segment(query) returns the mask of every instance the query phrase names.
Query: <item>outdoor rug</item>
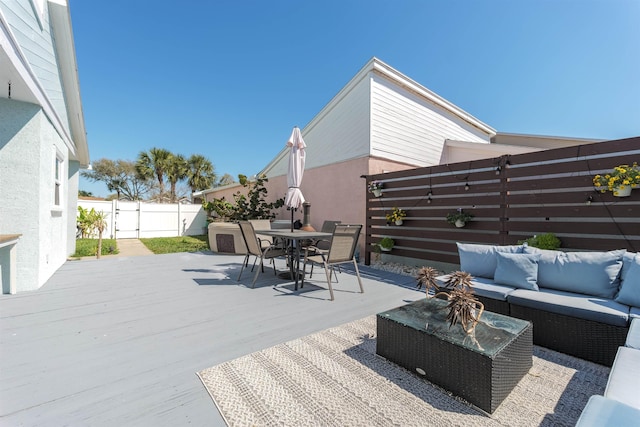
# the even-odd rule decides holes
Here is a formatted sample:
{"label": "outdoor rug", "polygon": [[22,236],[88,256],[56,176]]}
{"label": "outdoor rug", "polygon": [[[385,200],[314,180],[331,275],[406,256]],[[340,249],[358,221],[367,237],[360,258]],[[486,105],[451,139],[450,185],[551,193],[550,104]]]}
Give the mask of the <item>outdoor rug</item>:
{"label": "outdoor rug", "polygon": [[590,395],[604,393],[609,372],[609,368],[539,347],[534,346],[533,367],[496,411],[490,415],[479,410],[431,383],[375,354],[376,316],[366,318],[269,348],[204,370],[197,373],[229,426],[497,426],[574,426]]}

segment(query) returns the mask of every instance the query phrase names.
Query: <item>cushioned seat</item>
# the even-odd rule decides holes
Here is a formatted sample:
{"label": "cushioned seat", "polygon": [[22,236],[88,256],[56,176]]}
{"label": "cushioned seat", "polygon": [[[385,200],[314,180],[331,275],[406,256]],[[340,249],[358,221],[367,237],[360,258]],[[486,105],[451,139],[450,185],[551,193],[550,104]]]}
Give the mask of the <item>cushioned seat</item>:
{"label": "cushioned seat", "polygon": [[636,318],[640,318],[640,308],[638,307],[631,307],[630,310],[629,314],[630,318],[634,319]]}
{"label": "cushioned seat", "polygon": [[640,419],[640,410],[615,400],[594,394],[589,400],[576,424],[576,427],[605,427],[609,426],[614,427],[637,426]]}
{"label": "cushioned seat", "polygon": [[509,303],[531,308],[593,321],[615,326],[627,327],[629,318],[629,307],[609,299],[555,290],[546,290],[534,291],[522,289],[517,289],[507,295],[507,299]]}
{"label": "cushioned seat", "polygon": [[640,318],[632,318],[631,325],[627,337],[625,345],[632,348],[640,349]]}
{"label": "cushioned seat", "polygon": [[[621,402],[634,407],[640,409],[640,393],[638,393],[638,385],[640,382],[640,350],[627,347],[619,347],[617,354],[610,373],[605,391],[604,396]],[[640,419],[636,420],[640,423]]]}

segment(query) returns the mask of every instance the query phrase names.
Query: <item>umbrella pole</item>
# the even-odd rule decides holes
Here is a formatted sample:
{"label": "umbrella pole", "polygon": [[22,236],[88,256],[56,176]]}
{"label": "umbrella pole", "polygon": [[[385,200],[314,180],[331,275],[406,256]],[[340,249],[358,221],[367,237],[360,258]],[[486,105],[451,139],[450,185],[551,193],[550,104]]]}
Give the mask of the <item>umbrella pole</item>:
{"label": "umbrella pole", "polygon": [[294,209],[292,208],[290,208],[291,212],[291,223],[290,228],[291,226],[291,232],[293,232],[294,226]]}

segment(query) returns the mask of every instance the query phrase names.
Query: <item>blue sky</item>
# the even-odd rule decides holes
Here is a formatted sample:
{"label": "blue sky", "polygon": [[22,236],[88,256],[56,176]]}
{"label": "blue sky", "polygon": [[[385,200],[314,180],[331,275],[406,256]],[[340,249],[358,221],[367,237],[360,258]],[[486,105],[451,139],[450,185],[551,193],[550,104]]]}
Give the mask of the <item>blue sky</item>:
{"label": "blue sky", "polygon": [[[92,161],[101,158],[135,160],[140,152],[157,146],[183,155],[202,154],[211,160],[218,174],[252,175],[261,170],[284,146],[294,124],[303,128],[373,55],[501,132],[610,139],[640,136],[640,0],[394,0],[252,1],[224,0],[220,1],[116,0],[105,2],[71,0],[70,4],[87,134]],[[81,179],[80,188],[101,197],[108,194],[106,186]]]}

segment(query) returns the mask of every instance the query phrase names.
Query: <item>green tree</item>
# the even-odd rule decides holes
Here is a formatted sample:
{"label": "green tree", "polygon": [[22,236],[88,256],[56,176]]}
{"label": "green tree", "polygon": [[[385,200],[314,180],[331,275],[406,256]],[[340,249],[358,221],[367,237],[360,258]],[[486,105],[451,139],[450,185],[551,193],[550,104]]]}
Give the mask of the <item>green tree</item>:
{"label": "green tree", "polygon": [[103,233],[107,226],[107,220],[106,222],[107,215],[104,211],[97,212],[92,208],[90,217],[93,228],[98,231],[98,246],[96,256],[98,259],[101,258],[102,247]]}
{"label": "green tree", "polygon": [[103,211],[97,211],[92,207],[90,211],[78,205],[78,210],[77,223],[81,233],[81,237],[85,238],[92,235],[94,232],[98,232],[98,246],[96,254],[97,258],[101,258],[103,233],[107,227],[107,223],[106,219],[108,214]]}
{"label": "green tree", "polygon": [[177,182],[187,178],[189,170],[189,166],[186,159],[182,155],[178,154],[176,155],[171,155],[168,160],[167,164],[166,171],[167,178],[170,184],[170,194],[171,202],[174,203],[177,201],[176,188]]}
{"label": "green tree", "polygon": [[92,193],[87,191],[81,190],[78,191],[78,196],[81,197],[92,197],[93,195]]}
{"label": "green tree", "polygon": [[147,152],[144,151],[139,153],[136,165],[136,169],[139,174],[147,178],[155,176],[158,182],[160,196],[164,195],[164,179],[172,154],[169,150],[154,147]]}
{"label": "green tree", "polygon": [[135,162],[124,160],[113,160],[102,158],[92,163],[92,169],[82,171],[80,175],[94,182],[104,182],[108,190],[117,193],[117,198],[133,201],[142,199],[153,187],[153,182],[149,179],[137,172]]}
{"label": "green tree", "polygon": [[245,175],[239,175],[239,181],[243,187],[248,189],[246,196],[240,192],[234,194],[235,205],[223,199],[214,199],[210,202],[203,202],[203,208],[211,214],[213,211],[220,219],[234,221],[254,219],[271,219],[275,217],[275,213],[270,212],[274,209],[281,208],[284,204],[284,198],[277,199],[276,201],[270,203],[266,202],[265,198],[268,192],[264,184],[269,181],[264,175],[256,177],[254,181],[249,180]]}
{"label": "green tree", "polygon": [[191,155],[188,160],[188,165],[189,169],[188,176],[188,184],[192,193],[198,191],[204,190],[213,187],[216,177],[213,164],[205,157],[201,155]]}

